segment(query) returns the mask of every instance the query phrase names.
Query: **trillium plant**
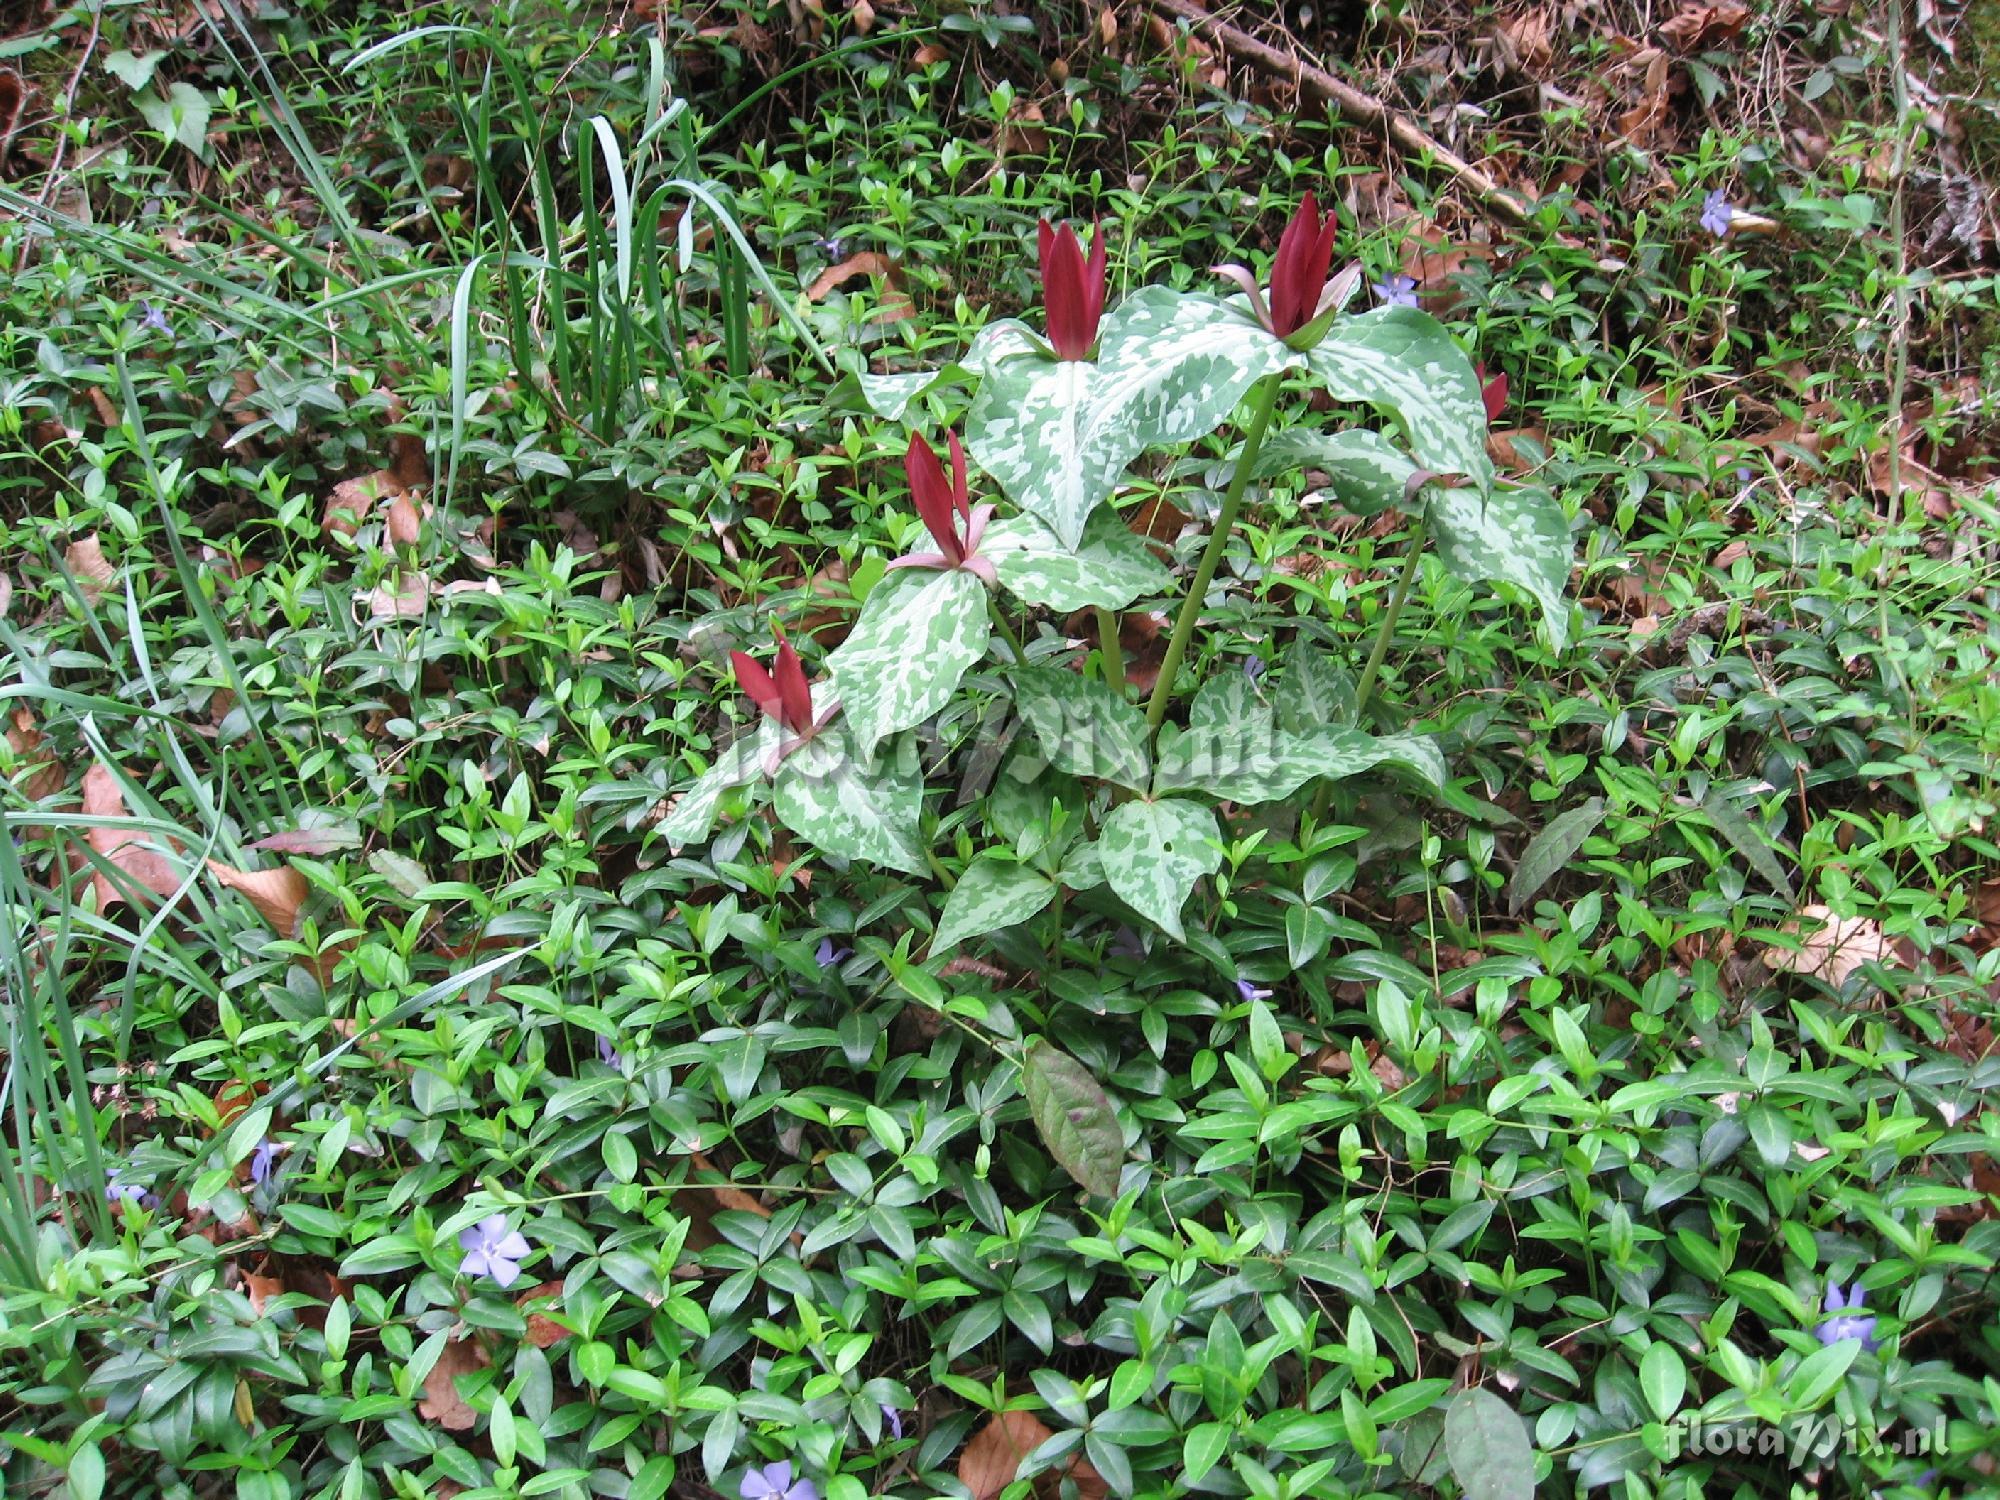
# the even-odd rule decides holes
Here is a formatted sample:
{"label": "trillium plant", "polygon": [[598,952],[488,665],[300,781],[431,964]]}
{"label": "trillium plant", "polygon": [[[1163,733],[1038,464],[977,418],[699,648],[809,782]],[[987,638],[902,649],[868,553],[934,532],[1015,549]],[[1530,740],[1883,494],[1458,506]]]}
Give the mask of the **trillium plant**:
{"label": "trillium plant", "polygon": [[[1400,298],[1350,313],[1364,276],[1357,264],[1332,275],[1337,224],[1306,194],[1262,276],[1243,264],[1215,268],[1226,295],[1143,286],[1107,309],[1107,233],[1041,224],[1042,329],[1012,318],[988,323],[958,360],[933,371],[853,374],[852,389],[879,420],[904,425],[904,473],[924,541],[855,575],[873,583],[815,685],[789,643],[769,668],[739,651],[732,676],[758,717],[681,795],[662,827],[675,848],[707,840],[725,811],[741,815],[766,795],[775,818],[829,857],[936,879],[940,904],[928,949],[933,957],[1056,910],[1098,912],[1106,935],[1139,920],[1228,964],[1219,945],[1202,943],[1220,888],[1194,925],[1185,915],[1198,890],[1244,859],[1231,837],[1243,809],[1289,802],[1309,830],[1340,781],[1392,775],[1418,796],[1442,793],[1447,771],[1439,747],[1369,700],[1423,556],[1470,583],[1497,583],[1538,607],[1551,644],[1564,644],[1571,548],[1565,513],[1544,489],[1499,481],[1485,449],[1489,424],[1506,398],[1504,378],[1486,379],[1442,323]],[[1252,675],[1228,665],[1246,648],[1215,626],[1196,643],[1245,501],[1261,482],[1310,473],[1321,503],[1364,517],[1395,507],[1410,518],[1413,540],[1357,678],[1304,627],[1279,650],[1276,671]],[[1134,463],[1149,452],[1199,489],[1202,466],[1187,450],[1234,421],[1237,433],[1209,531],[1183,575],[1119,514]],[[1155,682],[1142,702],[1127,683],[1119,617],[1139,610],[1173,620]],[[1331,422],[1308,412],[1316,392],[1346,408]],[[961,868],[955,879],[937,853],[956,842]],[[1069,638],[1075,620],[1096,647]],[[957,430],[935,421],[956,408]]]}

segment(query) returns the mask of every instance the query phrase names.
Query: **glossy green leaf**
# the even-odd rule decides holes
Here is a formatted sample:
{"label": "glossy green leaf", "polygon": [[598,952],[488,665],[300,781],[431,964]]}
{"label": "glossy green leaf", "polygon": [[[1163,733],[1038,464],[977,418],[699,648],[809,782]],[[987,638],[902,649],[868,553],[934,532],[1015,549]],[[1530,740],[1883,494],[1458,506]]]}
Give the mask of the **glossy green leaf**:
{"label": "glossy green leaf", "polygon": [[768,756],[784,739],[784,731],[773,721],[760,715],[756,726],[722,751],[710,768],[685,790],[659,828],[670,848],[677,849],[707,837],[713,825],[720,799],[728,791],[763,776]]}
{"label": "glossy green leaf", "polygon": [[1481,1387],[1461,1391],[1448,1407],[1445,1423],[1445,1443],[1452,1474],[1464,1491],[1466,1500],[1534,1500],[1534,1453],[1525,1425],[1507,1402]]}
{"label": "glossy green leaf", "polygon": [[1605,811],[1604,798],[1594,797],[1583,804],[1556,817],[1532,839],[1523,852],[1510,880],[1507,891],[1510,915],[1518,915],[1541,888],[1561,870],[1602,822]]}

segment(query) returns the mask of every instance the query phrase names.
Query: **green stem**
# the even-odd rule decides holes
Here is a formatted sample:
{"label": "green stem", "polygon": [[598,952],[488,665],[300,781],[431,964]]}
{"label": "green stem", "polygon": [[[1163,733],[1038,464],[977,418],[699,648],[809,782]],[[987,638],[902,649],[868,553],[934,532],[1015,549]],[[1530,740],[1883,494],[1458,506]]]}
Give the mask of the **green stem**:
{"label": "green stem", "polygon": [[1127,696],[1122,649],[1117,621],[1110,609],[1098,607],[1095,611],[1103,673],[1106,682],[1121,699]]}
{"label": "green stem", "polygon": [[1203,553],[1177,619],[1148,708],[1148,734],[1156,733],[1164,720],[1178,674],[1206,596],[1232,533],[1260,448],[1274,410],[1279,386],[1279,375],[1269,375],[1262,380],[1254,393],[1252,418],[1215,527]]}
{"label": "green stem", "polygon": [[[1420,516],[1413,523],[1409,546],[1397,584],[1377,630],[1376,637],[1356,689],[1356,707],[1357,717],[1365,710],[1394,634],[1399,617],[1419,571],[1425,538],[1425,522]],[[1311,818],[1316,822],[1324,815],[1331,793],[1332,781],[1322,780],[1311,805]]]}
{"label": "green stem", "polygon": [[1017,664],[1027,665],[1028,658],[1020,639],[1005,617],[996,601],[989,592],[987,600],[991,620],[1010,648]]}

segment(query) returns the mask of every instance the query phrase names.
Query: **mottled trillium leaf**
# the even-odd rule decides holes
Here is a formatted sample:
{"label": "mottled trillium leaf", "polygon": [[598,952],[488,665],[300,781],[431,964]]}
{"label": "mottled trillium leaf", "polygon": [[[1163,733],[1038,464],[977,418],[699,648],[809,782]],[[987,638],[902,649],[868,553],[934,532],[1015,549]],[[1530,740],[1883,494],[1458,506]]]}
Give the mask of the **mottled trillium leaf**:
{"label": "mottled trillium leaf", "polygon": [[1532,1500],[1535,1487],[1534,1450],[1522,1420],[1505,1401],[1485,1389],[1473,1388],[1458,1392],[1447,1409],[1444,1436],[1451,1470],[1468,1500]]}
{"label": "mottled trillium leaf", "polygon": [[1138,598],[1163,594],[1172,587],[1171,576],[1144,542],[1121,523],[1113,510],[1100,507],[1086,524],[1080,545],[1075,550],[1065,547],[1056,534],[1030,516],[1015,517],[993,523],[986,531],[980,551],[992,561],[1001,585],[1025,603],[1067,613],[1088,608],[1123,609]]}
{"label": "mottled trillium leaf", "polygon": [[1109,1100],[1089,1071],[1073,1058],[1042,1040],[1030,1046],[1023,1063],[1023,1092],[1040,1135],[1059,1164],[1085,1190],[1106,1197],[1117,1196],[1125,1153],[1124,1135]]}
{"label": "mottled trillium leaf", "polygon": [[1150,773],[1145,721],[1136,708],[1103,684],[1060,669],[1039,667],[1017,673],[1016,706],[1056,768],[1070,774],[1112,781],[1134,790],[1144,790]]}
{"label": "mottled trillium leaf", "polygon": [[1240,671],[1227,671],[1215,674],[1202,684],[1196,693],[1189,710],[1189,727],[1193,729],[1249,724],[1268,731],[1274,726],[1272,709],[1262,696],[1256,683]]}
{"label": "mottled trillium leaf", "polygon": [[1388,761],[1406,765],[1436,786],[1443,781],[1442,760],[1435,747],[1416,737],[1377,737],[1357,729],[1326,725],[1302,734],[1281,730],[1270,723],[1268,710],[1261,719],[1253,714],[1231,724],[1207,725],[1176,733],[1170,726],[1160,734],[1155,793],[1192,790],[1248,806],[1287,798],[1312,779],[1353,777]]}
{"label": "mottled trillium leaf", "polygon": [[827,665],[845,721],[863,759],[872,758],[876,744],[887,736],[920,723],[944,708],[965,672],[984,654],[991,635],[985,586],[976,576],[963,570],[907,569],[887,574],[869,595],[846,641],[828,657]]}
{"label": "mottled trillium leaf", "polygon": [[767,756],[782,740],[785,732],[773,721],[760,715],[756,728],[723,749],[711,767],[680,795],[679,799],[659,829],[670,848],[677,849],[706,838],[712,827],[722,796],[728,791],[757,779],[763,774]]}
{"label": "mottled trillium leaf", "polygon": [[1607,805],[1602,797],[1592,797],[1582,804],[1559,815],[1532,838],[1520,857],[1507,888],[1509,915],[1517,915],[1550,879],[1562,870],[1603,821]]}
{"label": "mottled trillium leaf", "polygon": [[1106,879],[1113,892],[1176,939],[1186,940],[1180,913],[1197,881],[1221,868],[1222,854],[1216,843],[1220,835],[1213,811],[1190,800],[1171,798],[1158,801],[1133,800],[1115,807],[1106,819],[1097,845]]}
{"label": "mottled trillium leaf", "polygon": [[948,897],[930,948],[933,954],[941,954],[969,938],[1012,926],[1032,918],[1050,902],[1057,889],[1054,883],[1035,869],[1005,860],[980,857],[966,869]]}
{"label": "mottled trillium leaf", "polygon": [[1567,641],[1568,605],[1564,595],[1574,560],[1569,521],[1560,503],[1545,490],[1530,486],[1504,487],[1483,498],[1473,490],[1447,490],[1434,485],[1425,487],[1424,513],[1440,560],[1456,576],[1471,581],[1498,580],[1524,589],[1541,604],[1551,644],[1561,648]]}
{"label": "mottled trillium leaf", "polygon": [[1355,685],[1351,677],[1324,648],[1302,636],[1295,640],[1284,656],[1282,675],[1274,692],[1280,725],[1292,733],[1308,733],[1323,727],[1352,727],[1357,723],[1359,714]]}
{"label": "mottled trillium leaf", "polygon": [[1367,429],[1321,432],[1297,427],[1267,439],[1256,469],[1261,476],[1312,469],[1326,473],[1326,491],[1343,510],[1360,517],[1407,504],[1407,485],[1419,468],[1382,433]]}
{"label": "mottled trillium leaf", "polygon": [[1386,307],[1339,321],[1308,355],[1309,368],[1338,400],[1368,403],[1383,408],[1396,418],[1416,463],[1439,474],[1460,474],[1478,495],[1491,490],[1493,469],[1485,450],[1487,422],[1479,381],[1468,358],[1438,320],[1414,308]]}
{"label": "mottled trillium leaf", "polygon": [[1089,514],[1118,486],[1131,462],[1146,449],[1177,445],[1205,435],[1224,422],[1257,379],[1303,361],[1241,311],[1208,296],[1152,286],[1130,295],[1105,317],[1096,361],[1059,361],[1037,355],[994,362],[985,372],[967,417],[966,439],[973,456],[1017,504],[1046,523],[1069,548],[1080,546]]}
{"label": "mottled trillium leaf", "polygon": [[902,420],[911,404],[934,387],[944,384],[964,384],[974,382],[988,369],[1002,361],[1025,354],[1038,354],[1043,346],[1029,328],[1019,320],[1005,319],[988,324],[976,335],[964,358],[934,370],[883,374],[861,373],[852,377],[854,390],[877,415],[892,421]]}
{"label": "mottled trillium leaf", "polygon": [[858,862],[883,865],[909,873],[922,872],[925,858],[918,837],[923,788],[914,754],[883,758],[874,766],[859,762],[846,735],[836,726],[822,731],[815,739],[785,759],[776,776],[774,808],[783,824],[827,853]]}

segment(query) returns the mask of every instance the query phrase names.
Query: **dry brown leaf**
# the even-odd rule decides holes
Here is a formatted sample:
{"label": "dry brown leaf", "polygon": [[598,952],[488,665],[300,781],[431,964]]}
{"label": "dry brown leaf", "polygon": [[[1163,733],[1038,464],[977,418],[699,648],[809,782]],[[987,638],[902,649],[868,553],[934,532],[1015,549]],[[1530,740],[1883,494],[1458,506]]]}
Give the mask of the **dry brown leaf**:
{"label": "dry brown leaf", "polygon": [[1836,987],[1842,986],[1849,976],[1868,963],[1886,963],[1893,957],[1892,944],[1878,924],[1867,918],[1839,918],[1827,906],[1814,904],[1802,907],[1796,919],[1786,930],[1800,937],[1797,949],[1771,944],[1763,955],[1764,964],[1771,969],[1815,976]]}
{"label": "dry brown leaf", "polygon": [[368,598],[372,617],[406,618],[422,616],[425,612],[434,585],[428,577],[416,571],[398,571],[372,590]]}
{"label": "dry brown leaf", "polygon": [[[994,1500],[1014,1479],[1026,1455],[1052,1435],[1050,1429],[1027,1411],[1011,1410],[994,1415],[968,1442],[959,1459],[956,1476],[970,1491],[974,1500]],[[1103,1500],[1109,1488],[1094,1467],[1080,1453],[1072,1462],[1067,1473],[1075,1480],[1081,1500]],[[1037,1500],[1056,1500],[1062,1475],[1052,1468],[1035,1477],[1034,1489]]]}
{"label": "dry brown leaf", "polygon": [[96,386],[86,387],[88,398],[98,418],[108,428],[116,428],[122,422],[122,414],[103,389]]}
{"label": "dry brown leaf", "polygon": [[9,746],[21,763],[22,778],[19,784],[20,793],[30,801],[39,802],[60,790],[66,780],[62,768],[48,751],[46,740],[39,729],[31,709],[18,705],[12,712],[12,724],[4,736]]}
{"label": "dry brown leaf", "polygon": [[1553,53],[1550,41],[1550,23],[1548,13],[1538,6],[1515,17],[1501,21],[1497,29],[1518,68],[1531,73],[1537,72],[1551,61]]}
{"label": "dry brown leaf", "polygon": [[370,474],[344,480],[335,485],[324,503],[321,524],[323,534],[339,533],[351,538],[383,498],[402,495],[404,488],[393,470],[381,470]]}
{"label": "dry brown leaf", "polygon": [[1111,48],[1115,43],[1119,33],[1119,24],[1112,6],[1106,5],[1100,9],[1097,24],[1097,30],[1100,43],[1104,48]]}
{"label": "dry brown leaf", "polygon": [[[723,1210],[739,1210],[770,1218],[772,1212],[748,1191],[725,1182],[720,1184],[686,1184],[676,1189],[673,1198],[673,1208],[690,1221],[684,1248],[691,1251],[699,1251],[721,1243],[721,1237],[712,1226],[713,1215]],[[696,1151],[690,1158],[695,1170],[723,1175],[703,1153]]]}
{"label": "dry brown leaf", "polygon": [[245,1294],[255,1314],[261,1317],[269,1300],[283,1294],[287,1289],[282,1277],[273,1277],[244,1272],[242,1276]]}
{"label": "dry brown leaf", "polygon": [[14,589],[11,577],[8,573],[0,570],[0,620],[4,620],[8,613],[11,605]]}
{"label": "dry brown leaf", "polygon": [[418,1405],[419,1414],[449,1431],[470,1431],[476,1423],[476,1412],[457,1394],[455,1377],[472,1374],[490,1363],[482,1347],[473,1339],[450,1340],[424,1381],[424,1394]]}
{"label": "dry brown leaf", "polygon": [[1684,5],[1681,11],[1659,27],[1659,38],[1680,51],[1690,52],[1708,49],[1734,39],[1742,31],[1750,16],[1748,7],[1733,0],[1715,4],[1692,3]]}
{"label": "dry brown leaf", "polygon": [[398,494],[391,498],[387,512],[385,531],[388,542],[393,546],[415,546],[420,539],[421,522],[418,510],[406,494]]}
{"label": "dry brown leaf", "polygon": [[[94,825],[87,830],[87,844],[103,859],[130,878],[131,884],[162,898],[177,890],[181,882],[167,858],[149,843],[148,835],[138,830]],[[103,764],[93,765],[84,775],[81,810],[88,817],[124,817],[128,815],[117,777]],[[95,873],[93,882],[100,913],[126,898],[124,894],[102,871]]]}
{"label": "dry brown leaf", "polygon": [[869,0],[852,0],[849,10],[850,21],[858,35],[868,35],[874,28],[876,17],[875,9]]}
{"label": "dry brown leaf", "polygon": [[210,858],[206,866],[220,884],[245,896],[281,938],[290,939],[296,936],[301,910],[310,889],[303,873],[288,865],[271,870],[248,872],[236,869]]}
{"label": "dry brown leaf", "polygon": [[116,571],[104,555],[98,533],[93,533],[71,543],[65,553],[65,566],[74,576],[79,589],[88,603],[94,606],[116,579]]}
{"label": "dry brown leaf", "polygon": [[918,48],[912,55],[912,64],[920,69],[946,59],[949,55],[944,47],[933,43],[926,43]]}
{"label": "dry brown leaf", "polygon": [[249,848],[284,854],[326,855],[352,846],[354,835],[338,829],[287,830],[253,842]]}
{"label": "dry brown leaf", "polygon": [[557,1279],[539,1284],[516,1297],[516,1305],[525,1315],[527,1340],[537,1348],[547,1349],[571,1336],[572,1331],[542,1313],[529,1311],[529,1305],[534,1302],[558,1297],[565,1283]]}

